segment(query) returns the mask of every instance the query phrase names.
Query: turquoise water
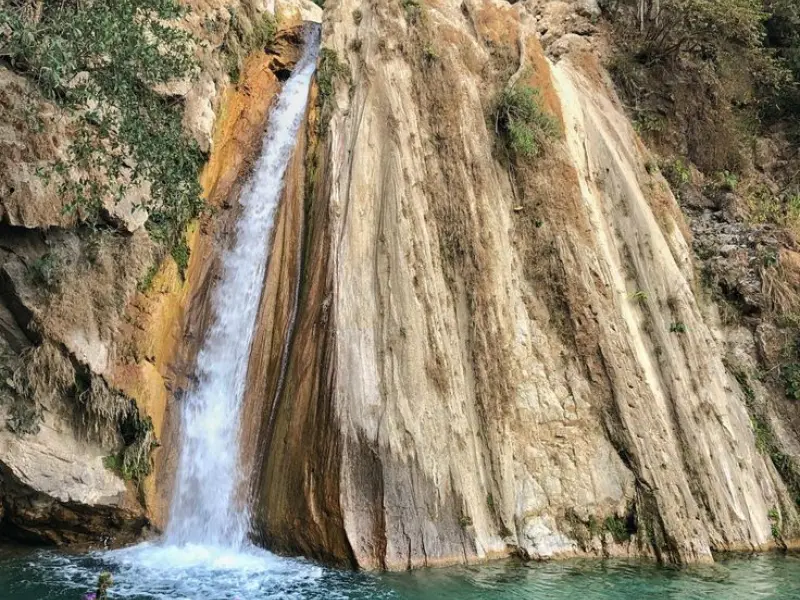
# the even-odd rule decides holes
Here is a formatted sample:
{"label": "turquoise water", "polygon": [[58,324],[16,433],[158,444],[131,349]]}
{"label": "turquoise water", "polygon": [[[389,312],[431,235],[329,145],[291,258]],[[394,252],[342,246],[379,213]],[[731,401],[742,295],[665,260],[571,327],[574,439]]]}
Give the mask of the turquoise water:
{"label": "turquoise water", "polygon": [[507,600],[518,599],[621,600],[651,598],[678,600],[689,599],[751,600],[760,599],[800,600],[800,557],[792,555],[769,555],[721,560],[711,566],[675,569],[634,561],[572,561],[525,564],[511,560],[482,566],[427,570],[383,575],[345,572],[324,568],[307,561],[281,558],[264,551],[249,552],[245,558],[240,554],[215,553],[207,548],[161,548],[146,545],[112,552],[75,554],[38,550],[0,549],[0,600],[77,600],[89,589],[100,571],[109,569],[116,579],[110,597],[132,600],[175,599],[231,600],[292,599],[332,599]]}

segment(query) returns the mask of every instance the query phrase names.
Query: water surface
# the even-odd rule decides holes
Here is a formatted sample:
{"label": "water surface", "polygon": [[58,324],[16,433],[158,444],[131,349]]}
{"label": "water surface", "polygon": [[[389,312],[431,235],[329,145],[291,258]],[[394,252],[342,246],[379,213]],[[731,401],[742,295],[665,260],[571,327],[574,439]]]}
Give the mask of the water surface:
{"label": "water surface", "polygon": [[721,560],[716,565],[681,569],[660,567],[643,561],[571,561],[524,564],[513,560],[481,566],[422,570],[409,573],[381,574],[354,573],[326,568],[308,561],[278,557],[266,551],[252,548],[245,552],[205,546],[164,546],[145,544],[121,550],[83,554],[71,554],[41,550],[0,549],[0,599],[5,600],[76,600],[93,585],[102,569],[112,571],[115,581],[110,597],[131,600],[216,600],[319,599],[510,600],[514,599],[591,600],[687,599],[752,600],[761,599],[800,600],[800,558],[795,555],[769,555]]}

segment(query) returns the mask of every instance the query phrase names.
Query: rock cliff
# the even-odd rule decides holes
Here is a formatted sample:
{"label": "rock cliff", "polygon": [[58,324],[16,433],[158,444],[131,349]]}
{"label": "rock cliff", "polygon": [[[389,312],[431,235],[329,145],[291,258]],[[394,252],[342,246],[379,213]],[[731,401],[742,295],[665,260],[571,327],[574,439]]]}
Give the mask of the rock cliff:
{"label": "rock cliff", "polygon": [[[0,434],[0,534],[53,543],[125,542],[165,523],[176,461],[179,406],[205,326],[220,253],[237,217],[236,198],[260,140],[271,100],[297,57],[297,24],[323,19],[323,48],[307,120],[290,165],[276,224],[250,361],[242,436],[242,467],[252,475],[253,537],[272,549],[366,569],[400,569],[479,561],[497,557],[646,556],[673,563],[712,561],[714,551],[784,548],[798,539],[799,427],[792,405],[768,379],[748,375],[781,352],[781,331],[765,316],[776,312],[776,286],[791,283],[795,241],[767,227],[753,228],[679,188],[680,203],[632,125],[604,67],[612,39],[594,2],[471,0],[329,0],[324,11],[307,2],[191,1],[179,24],[196,38],[197,72],[158,89],[181,104],[183,130],[205,154],[201,185],[211,211],[191,223],[186,238],[191,258],[182,266],[152,236],[138,205],[152,192],[143,184],[104,210],[99,232],[81,212],[64,212],[64,199],[36,173],[39,163],[65,154],[72,118],[41,98],[35,108],[43,127],[31,128],[18,108],[31,93],[29,80],[0,65],[0,317],[0,410],[8,425]],[[509,91],[532,89],[546,135],[508,139],[501,106]],[[274,12],[280,18],[268,50],[241,51],[259,19]],[[750,304],[749,320],[730,321],[718,305],[718,290],[734,290]],[[756,270],[753,257],[765,246],[782,246],[773,270]],[[145,447],[147,471],[125,481],[125,460]]]}
{"label": "rock cliff", "polygon": [[[300,298],[283,388],[279,390],[262,433],[263,467],[257,489],[260,533],[269,546],[371,568],[399,569],[481,560],[513,553],[536,558],[579,555],[647,555],[671,562],[711,561],[713,551],[772,548],[777,544],[774,526],[780,511],[784,542],[796,536],[797,506],[770,456],[756,447],[748,396],[724,361],[726,340],[714,308],[702,294],[686,222],[669,188],[632,128],[600,62],[603,44],[590,7],[556,2],[446,1],[365,4],[343,0],[326,6],[322,40],[336,69],[321,64],[318,77],[335,91],[318,102],[323,121],[306,162],[307,198],[290,200],[308,224],[295,234],[305,236]],[[494,108],[503,89],[524,84],[535,87],[559,131],[534,160],[515,160],[499,149]]]}

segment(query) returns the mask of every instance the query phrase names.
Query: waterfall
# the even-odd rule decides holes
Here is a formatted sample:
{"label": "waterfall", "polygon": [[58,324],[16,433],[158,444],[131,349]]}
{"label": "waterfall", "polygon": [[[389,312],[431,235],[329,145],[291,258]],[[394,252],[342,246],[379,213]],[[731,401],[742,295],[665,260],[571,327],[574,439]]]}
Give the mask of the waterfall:
{"label": "waterfall", "polygon": [[242,208],[232,246],[223,253],[221,276],[213,293],[213,320],[198,354],[196,366],[196,382],[186,396],[182,407],[181,446],[175,489],[165,541],[172,545],[198,544],[238,548],[246,545],[249,526],[249,511],[237,494],[246,475],[240,472],[240,416],[245,388],[248,362],[268,256],[274,217],[283,187],[283,181],[305,113],[310,81],[314,71],[319,47],[319,26],[308,24],[303,56],[286,82],[270,115],[261,155],[240,198]]}

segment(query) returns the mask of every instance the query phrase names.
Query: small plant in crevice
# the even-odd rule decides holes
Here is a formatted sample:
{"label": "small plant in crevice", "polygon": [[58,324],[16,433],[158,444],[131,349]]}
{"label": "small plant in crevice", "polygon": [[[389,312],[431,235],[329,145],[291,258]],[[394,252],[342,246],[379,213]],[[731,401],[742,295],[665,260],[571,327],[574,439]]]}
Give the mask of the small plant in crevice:
{"label": "small plant in crevice", "polygon": [[439,55],[438,53],[432,44],[426,44],[423,49],[422,54],[423,60],[425,64],[429,65],[439,60]]}
{"label": "small plant in crevice", "polygon": [[790,399],[796,401],[800,400],[800,364],[796,362],[793,362],[788,364],[783,365],[780,370],[781,380],[783,381],[785,394]]}
{"label": "small plant in crevice", "polygon": [[630,540],[635,530],[632,531],[626,519],[613,515],[606,518],[603,523],[603,529],[612,535],[612,537],[616,543],[622,543]]}
{"label": "small plant in crevice", "polygon": [[768,518],[770,522],[771,526],[771,534],[774,540],[778,541],[781,536],[780,526],[781,522],[780,514],[776,507],[772,507],[768,512]]}
{"label": "small plant in crevice", "polygon": [[317,101],[320,112],[318,124],[318,133],[323,134],[326,130],[332,111],[332,105],[336,82],[342,78],[349,78],[349,71],[345,63],[340,60],[335,50],[328,48],[321,48],[319,55],[316,77],[317,85],[319,91]]}
{"label": "small plant in crevice", "polygon": [[422,15],[423,5],[421,0],[401,0],[403,9],[404,9],[407,21],[413,24],[419,21]]}
{"label": "small plant in crevice", "polygon": [[58,259],[55,254],[49,252],[44,254],[32,262],[28,267],[28,271],[32,280],[35,284],[43,286],[49,289],[53,289],[57,286],[60,267]]}
{"label": "small plant in crevice", "polygon": [[672,322],[669,331],[672,333],[686,333],[687,329],[685,324],[682,322]]}
{"label": "small plant in crevice", "polygon": [[459,519],[459,524],[462,529],[465,529],[473,525],[473,521],[472,518],[467,515],[462,515]]}
{"label": "small plant in crevice", "polygon": [[663,174],[674,190],[678,189],[684,185],[688,184],[691,180],[691,171],[682,158],[679,157],[663,165],[662,170]]}
{"label": "small plant in crevice", "polygon": [[361,22],[363,18],[363,14],[361,10],[362,9],[357,8],[352,11],[352,16],[354,24],[359,25]]}
{"label": "small plant in crevice", "polygon": [[517,84],[502,90],[494,114],[495,132],[503,141],[508,152],[515,158],[534,157],[540,153],[546,142],[556,137],[560,131],[557,122],[543,107],[540,90],[529,85]]}
{"label": "small plant in crevice", "polygon": [[152,289],[153,282],[159,270],[159,263],[157,262],[150,266],[144,276],[137,285],[137,291],[144,293],[148,292]]}
{"label": "small plant in crevice", "polygon": [[714,184],[717,189],[724,191],[731,192],[735,191],[738,185],[739,181],[738,175],[727,170],[726,170],[715,173]]}
{"label": "small plant in crevice", "polygon": [[185,237],[185,235],[177,240],[175,244],[173,245],[170,253],[177,266],[179,274],[182,280],[185,280],[186,272],[188,268],[190,256],[190,250]]}
{"label": "small plant in crevice", "polygon": [[630,295],[629,298],[637,302],[643,303],[647,301],[649,297],[646,291],[641,290],[637,290]]}
{"label": "small plant in crevice", "polygon": [[151,417],[142,418],[136,408],[132,407],[130,413],[120,422],[119,427],[124,443],[123,448],[117,453],[107,456],[102,460],[105,467],[115,472],[127,481],[134,481],[139,486],[152,471],[152,450],[159,445],[155,436]]}

